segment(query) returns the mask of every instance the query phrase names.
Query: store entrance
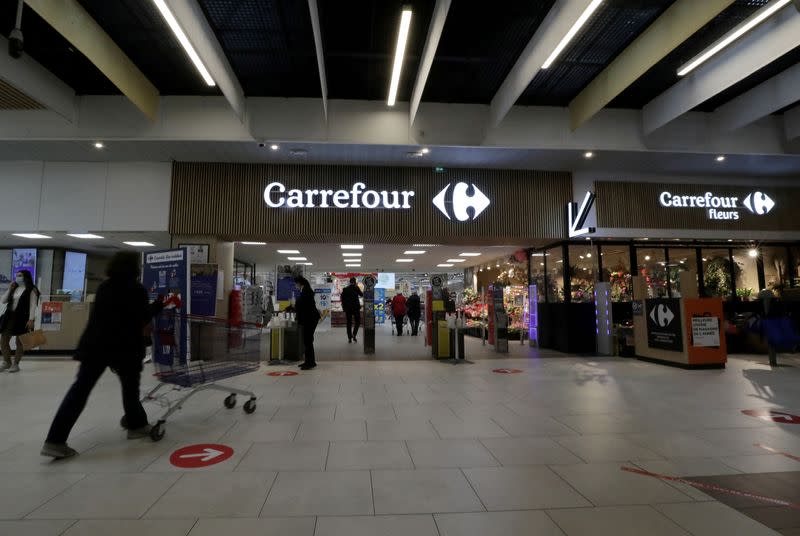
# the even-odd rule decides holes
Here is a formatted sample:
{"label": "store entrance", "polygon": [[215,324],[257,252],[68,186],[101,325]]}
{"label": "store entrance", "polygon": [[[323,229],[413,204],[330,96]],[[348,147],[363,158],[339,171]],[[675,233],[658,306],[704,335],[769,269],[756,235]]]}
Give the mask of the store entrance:
{"label": "store entrance", "polygon": [[[258,314],[272,320],[274,326],[280,323],[291,325],[291,306],[294,298],[292,276],[300,273],[309,280],[316,294],[317,306],[323,316],[315,334],[315,350],[319,361],[340,361],[364,359],[393,361],[429,359],[433,358],[426,321],[426,312],[432,275],[442,275],[453,304],[466,318],[467,337],[485,354],[492,349],[481,344],[481,337],[488,335],[486,297],[489,285],[500,283],[508,287],[509,300],[510,336],[518,341],[524,329],[529,256],[524,248],[511,246],[458,246],[431,244],[341,244],[240,242],[235,244],[234,283],[245,291],[245,320],[257,320]],[[363,293],[365,278],[372,276],[377,282],[374,293],[374,354],[364,350],[365,324],[371,320],[364,317],[363,298],[361,302],[361,325],[352,343],[347,334],[347,317],[342,305],[342,293],[352,278]],[[399,326],[393,308],[415,295],[420,299],[420,319],[417,334],[413,334],[407,304]],[[291,340],[292,334],[287,329],[286,336]]]}

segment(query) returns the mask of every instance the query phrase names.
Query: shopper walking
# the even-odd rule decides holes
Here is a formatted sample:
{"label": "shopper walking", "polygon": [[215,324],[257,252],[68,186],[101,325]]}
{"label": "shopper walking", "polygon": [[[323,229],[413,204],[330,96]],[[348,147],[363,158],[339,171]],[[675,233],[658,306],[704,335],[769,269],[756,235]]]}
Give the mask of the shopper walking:
{"label": "shopper walking", "polygon": [[363,297],[363,293],[357,285],[355,278],[350,278],[349,284],[342,292],[341,297],[342,307],[346,316],[348,343],[357,342],[357,336],[361,321],[361,305],[359,298]]}
{"label": "shopper walking", "polygon": [[411,336],[418,336],[419,325],[421,317],[421,300],[417,292],[418,291],[413,291],[411,296],[407,299],[407,316],[408,316],[411,328]]}
{"label": "shopper walking", "polygon": [[121,386],[128,440],[148,437],[151,427],[140,401],[139,392],[142,363],[145,356],[146,340],[144,334],[153,318],[163,307],[161,299],[149,305],[147,292],[138,280],[140,273],[140,254],[133,252],[119,252],[112,257],[106,271],[108,278],[100,285],[87,326],[82,335],[75,356],[80,363],[77,378],[67,393],[56,414],[41,452],[42,455],[59,459],[73,456],[78,453],[66,444],[71,431],[81,414],[92,390],[106,368],[111,368],[118,376]]}
{"label": "shopper walking", "polygon": [[402,337],[404,319],[407,312],[407,301],[402,292],[398,292],[396,296],[392,300],[392,310],[397,330],[397,335]]}
{"label": "shopper walking", "polygon": [[[24,347],[20,340],[19,336],[33,330],[35,322],[40,293],[34,284],[31,273],[27,270],[21,270],[16,274],[15,281],[11,283],[9,289],[3,296],[1,300],[6,306],[6,311],[0,319],[0,346],[2,350],[3,362],[0,366],[0,372],[5,371],[11,373],[20,372],[19,364],[24,354]],[[16,337],[16,349],[13,355],[10,345],[11,339]]]}
{"label": "shopper walking", "polygon": [[314,333],[321,316],[316,307],[315,295],[308,280],[302,276],[298,276],[293,279],[300,293],[295,304],[296,316],[298,324],[300,328],[305,350],[305,362],[299,366],[303,370],[309,370],[316,367],[314,344]]}

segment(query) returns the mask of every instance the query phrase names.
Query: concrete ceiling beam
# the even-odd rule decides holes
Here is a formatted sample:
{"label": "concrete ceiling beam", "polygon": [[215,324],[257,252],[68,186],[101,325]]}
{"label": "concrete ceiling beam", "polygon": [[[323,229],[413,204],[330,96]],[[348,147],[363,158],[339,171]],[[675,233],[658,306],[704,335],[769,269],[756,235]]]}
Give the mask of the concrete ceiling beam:
{"label": "concrete ceiling beam", "polygon": [[318,6],[316,0],[308,0],[308,3],[314,39],[320,82],[323,110],[324,116],[327,122],[328,110],[328,93],[324,55]]}
{"label": "concrete ceiling beam", "polygon": [[451,3],[451,0],[437,0],[428,30],[427,37],[414,86],[410,103],[409,122],[409,126],[413,126],[426,84],[444,27]]}

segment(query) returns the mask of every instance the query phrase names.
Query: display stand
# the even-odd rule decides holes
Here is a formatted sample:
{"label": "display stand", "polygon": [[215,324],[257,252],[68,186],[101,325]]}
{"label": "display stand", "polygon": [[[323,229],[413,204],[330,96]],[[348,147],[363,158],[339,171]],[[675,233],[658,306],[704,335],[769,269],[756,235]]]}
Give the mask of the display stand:
{"label": "display stand", "polygon": [[430,328],[432,354],[435,359],[448,359],[450,356],[450,341],[449,330],[446,319],[445,300],[445,293],[444,286],[447,280],[447,275],[435,275],[431,277],[430,305]]}
{"label": "display stand", "polygon": [[363,296],[364,307],[363,330],[362,338],[363,342],[364,354],[371,355],[375,353],[375,289],[376,281],[374,277],[368,275],[363,278],[363,283],[364,287]]}
{"label": "display stand", "polygon": [[509,349],[508,338],[508,317],[504,303],[504,286],[495,284],[490,287],[491,292],[490,313],[490,325],[493,318],[493,330],[490,329],[490,344],[493,340],[496,353],[508,353]]}
{"label": "display stand", "polygon": [[465,320],[463,314],[456,314],[452,325],[448,326],[449,334],[448,338],[452,340],[453,358],[440,360],[443,362],[454,365],[474,364],[474,362],[466,360],[465,355],[465,342],[464,338]]}
{"label": "display stand", "polygon": [[[270,328],[270,358],[268,362],[268,366],[286,366],[298,361],[303,352],[302,343],[300,340],[298,326],[295,322],[287,318],[284,312],[284,318],[275,317]],[[287,356],[286,347],[290,343],[296,348],[297,352],[288,352],[293,355]],[[293,336],[289,336],[287,332],[291,332]],[[287,357],[295,359],[287,359]]]}

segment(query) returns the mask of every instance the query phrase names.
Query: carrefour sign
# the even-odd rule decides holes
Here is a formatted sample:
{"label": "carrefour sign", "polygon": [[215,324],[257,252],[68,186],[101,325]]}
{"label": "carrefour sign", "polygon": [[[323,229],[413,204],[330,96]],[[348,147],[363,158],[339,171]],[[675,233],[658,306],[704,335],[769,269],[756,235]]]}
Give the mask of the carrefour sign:
{"label": "carrefour sign", "polygon": [[739,209],[745,209],[755,215],[767,215],[777,204],[766,194],[759,191],[748,194],[740,203],[740,198],[735,196],[719,196],[707,191],[704,195],[682,195],[674,194],[668,191],[663,191],[659,196],[659,202],[661,206],[669,208],[700,208],[706,210],[707,218],[713,220],[739,220]]}

